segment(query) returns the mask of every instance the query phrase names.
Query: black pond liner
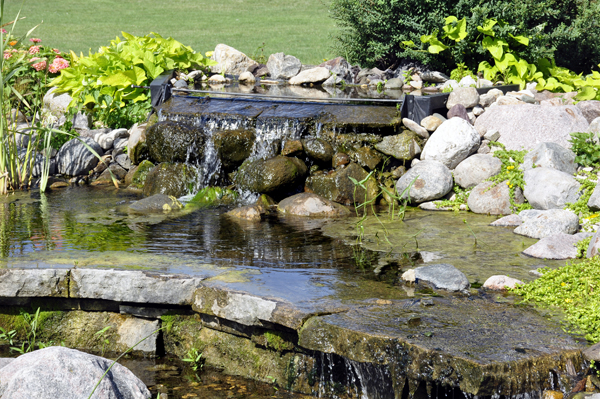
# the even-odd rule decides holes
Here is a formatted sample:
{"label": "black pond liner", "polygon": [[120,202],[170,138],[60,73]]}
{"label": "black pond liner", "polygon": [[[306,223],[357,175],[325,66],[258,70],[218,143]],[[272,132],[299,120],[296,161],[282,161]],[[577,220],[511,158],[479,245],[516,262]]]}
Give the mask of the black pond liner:
{"label": "black pond liner", "polygon": [[[154,109],[170,98],[173,91],[185,93],[201,93],[209,95],[218,95],[220,100],[228,100],[235,101],[241,99],[249,101],[264,101],[284,103],[298,103],[317,102],[321,104],[341,104],[350,106],[359,105],[397,106],[401,103],[401,116],[419,123],[426,117],[436,113],[446,116],[447,112],[446,105],[450,93],[442,93],[418,96],[407,94],[398,99],[387,99],[365,98],[356,99],[344,98],[335,98],[321,99],[285,96],[280,96],[227,92],[216,92],[201,90],[190,90],[173,88],[170,82],[174,75],[174,70],[161,75],[152,81],[149,87],[151,91],[151,102]],[[505,94],[510,91],[516,91],[520,89],[519,85],[492,86],[476,89],[480,95],[487,93],[491,89],[499,89]]]}

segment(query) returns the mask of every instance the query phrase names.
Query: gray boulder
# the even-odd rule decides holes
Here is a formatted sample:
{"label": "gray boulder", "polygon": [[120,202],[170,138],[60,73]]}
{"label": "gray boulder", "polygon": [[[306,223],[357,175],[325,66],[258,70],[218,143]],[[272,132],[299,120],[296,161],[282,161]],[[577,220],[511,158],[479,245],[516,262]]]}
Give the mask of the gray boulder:
{"label": "gray boulder", "polygon": [[589,127],[588,132],[595,133],[595,137],[599,137],[600,135],[600,117],[598,117],[591,122]]}
{"label": "gray boulder", "polygon": [[[512,213],[510,198],[510,191],[508,186],[503,182],[494,185],[494,182],[484,181],[473,188],[469,196],[467,203],[472,212],[480,214],[503,215],[508,215]],[[515,189],[515,204],[523,203],[523,198],[520,188]]]}
{"label": "gray boulder", "polygon": [[428,160],[419,162],[404,174],[396,183],[396,191],[400,196],[412,182],[412,186],[408,194],[412,203],[420,203],[440,199],[450,192],[453,186],[453,181],[451,172],[445,165],[437,161]]}
{"label": "gray boulder", "polygon": [[568,203],[574,202],[579,198],[581,185],[573,176],[555,169],[546,167],[528,169],[524,173],[525,188],[524,189],[524,195],[534,209],[559,209],[564,207]]}
{"label": "gray boulder", "polygon": [[449,110],[457,104],[460,104],[466,108],[472,108],[478,104],[480,100],[479,92],[473,87],[458,87],[451,92],[448,98],[446,106]]}
{"label": "gray boulder", "polygon": [[525,210],[519,213],[523,223],[514,230],[514,233],[530,237],[539,239],[559,234],[574,234],[578,231],[579,225],[579,220],[577,215],[569,210],[557,209],[551,209],[547,210]]}
{"label": "gray boulder", "polygon": [[470,289],[470,284],[466,276],[452,265],[448,264],[434,264],[416,268],[414,269],[415,275],[415,282],[418,283],[424,282],[430,284],[435,288],[451,291],[464,291]]}
{"label": "gray boulder", "polygon": [[350,210],[339,204],[312,193],[300,193],[282,200],[277,206],[277,210],[282,213],[297,216],[326,217],[332,217],[347,216],[351,214]]}
{"label": "gray boulder", "polygon": [[536,243],[525,250],[523,254],[536,258],[545,259],[553,259],[560,260],[577,258],[577,251],[576,244],[592,233],[580,233],[572,235],[560,233],[560,234],[550,236],[542,238]]}
{"label": "gray boulder", "polygon": [[149,399],[151,395],[144,383],[125,367],[117,363],[103,376],[113,362],[107,359],[64,347],[50,347],[21,355],[7,367],[0,368],[0,397],[15,399],[28,399],[32,398],[41,399],[76,399],[87,398],[98,381],[102,380],[91,398],[122,399]]}
{"label": "gray boulder", "polygon": [[580,109],[583,115],[590,124],[592,121],[600,116],[600,101],[596,100],[587,100],[585,101],[581,101],[576,104],[576,107]]}
{"label": "gray boulder", "polygon": [[487,179],[501,172],[502,162],[493,156],[481,154],[475,154],[467,158],[457,165],[454,171],[454,178],[456,183],[463,188],[470,188],[475,186]]}
{"label": "gray boulder", "polygon": [[223,44],[218,44],[215,49],[211,58],[213,60],[217,62],[217,64],[210,67],[212,72],[217,74],[222,73],[235,75],[239,75],[248,70],[248,68],[259,65],[258,63],[234,48]]}
{"label": "gray boulder", "polygon": [[321,83],[330,77],[331,73],[328,68],[322,67],[316,67],[301,72],[289,80],[289,84],[294,85],[298,85],[311,83],[316,84]]}
{"label": "gray boulder", "polygon": [[589,258],[596,256],[599,253],[600,249],[600,231],[594,233],[591,240],[586,253],[586,257]]}
{"label": "gray boulder", "polygon": [[443,123],[429,139],[423,149],[421,156],[421,160],[430,160],[439,161],[449,168],[453,169],[471,154],[477,151],[480,141],[480,136],[473,126],[468,122],[460,118],[452,118]]}
{"label": "gray boulder", "polygon": [[525,155],[523,165],[523,170],[532,169],[534,164],[536,168],[538,167],[543,167],[552,168],[572,175],[576,172],[575,155],[571,150],[567,149],[556,143],[550,142],[544,142],[536,145],[529,153]]}
{"label": "gray boulder", "polygon": [[183,206],[175,197],[162,194],[155,194],[149,197],[144,198],[129,205],[129,210],[138,213],[149,213],[156,212],[167,213],[173,210],[181,209]]}
{"label": "gray boulder", "polygon": [[383,137],[382,141],[376,144],[375,147],[378,151],[391,156],[399,160],[409,161],[421,153],[421,147],[419,143],[420,141],[414,132],[405,132],[397,135],[387,136]]}
{"label": "gray boulder", "polygon": [[600,181],[599,181],[594,189],[590,198],[588,201],[587,206],[592,210],[596,211],[600,210],[600,185]]}
{"label": "gray boulder", "polygon": [[299,59],[295,57],[290,55],[286,55],[282,52],[274,54],[271,54],[267,62],[267,67],[269,71],[270,76],[274,79],[289,79],[297,75],[300,71],[302,67],[302,64]]}
{"label": "gray boulder", "polygon": [[588,130],[589,124],[578,107],[566,105],[562,106],[541,106],[530,104],[522,105],[514,105],[496,106],[488,108],[485,113],[478,117],[475,123],[476,128],[482,136],[490,129],[496,129],[501,135],[499,142],[505,145],[510,150],[533,149],[539,142],[554,142],[566,148],[570,147],[569,139],[572,132],[584,132]]}
{"label": "gray boulder", "polygon": [[87,174],[91,170],[97,165],[99,160],[84,144],[86,144],[101,157],[104,153],[100,145],[90,138],[71,139],[62,146],[57,155],[57,168],[59,173],[71,176],[75,176]]}

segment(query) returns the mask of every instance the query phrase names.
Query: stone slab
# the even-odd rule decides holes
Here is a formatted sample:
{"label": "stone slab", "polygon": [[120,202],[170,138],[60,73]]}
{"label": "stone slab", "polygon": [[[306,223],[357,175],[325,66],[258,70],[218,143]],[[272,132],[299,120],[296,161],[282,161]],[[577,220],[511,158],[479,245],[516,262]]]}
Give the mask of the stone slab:
{"label": "stone slab", "polygon": [[68,269],[2,269],[0,272],[0,297],[68,297]]}

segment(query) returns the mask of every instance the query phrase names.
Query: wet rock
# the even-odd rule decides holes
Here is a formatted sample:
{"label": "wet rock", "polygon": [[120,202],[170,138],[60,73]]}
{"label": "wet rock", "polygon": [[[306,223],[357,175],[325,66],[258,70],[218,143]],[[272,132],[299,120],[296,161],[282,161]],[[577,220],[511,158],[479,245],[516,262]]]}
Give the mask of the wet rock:
{"label": "wet rock", "polygon": [[146,130],[146,143],[148,150],[150,160],[154,162],[194,162],[203,158],[206,138],[203,128],[191,126],[185,124],[171,121],[157,122]]}
{"label": "wet rock", "polygon": [[258,64],[253,60],[251,59],[243,53],[231,47],[224,44],[218,44],[215,49],[211,58],[217,62],[217,64],[210,67],[212,72],[217,74],[222,73],[226,74],[239,75],[248,70],[248,68]]}
{"label": "wet rock", "polygon": [[522,224],[522,221],[519,215],[515,214],[511,214],[511,215],[506,216],[499,219],[491,223],[490,222],[490,226],[518,226]]}
{"label": "wet rock", "polygon": [[412,186],[408,194],[412,203],[418,203],[430,201],[441,198],[451,191],[453,184],[452,174],[448,168],[440,162],[428,160],[419,162],[410,169],[400,178],[396,184],[396,192],[400,196],[404,191],[412,182]]}
{"label": "wet rock", "polygon": [[[488,181],[484,181],[473,188],[467,202],[470,210],[474,213],[496,215],[508,215],[512,213],[512,206],[510,200],[510,190],[506,182],[496,183]],[[519,204],[523,202],[523,196],[518,187],[515,191],[515,203]]]}
{"label": "wet rock", "polygon": [[126,177],[127,171],[119,165],[115,163],[109,165],[107,169],[103,171],[96,181],[99,182],[112,182],[114,178],[117,182],[121,181]]}
{"label": "wet rock", "polygon": [[144,186],[146,178],[149,172],[153,169],[155,165],[151,161],[143,160],[137,167],[130,169],[128,173],[125,177],[125,184],[131,188],[142,189]]}
{"label": "wet rock", "polygon": [[361,181],[367,177],[368,173],[356,163],[352,162],[345,167],[337,169],[331,173],[324,175],[317,175],[309,177],[306,181],[306,185],[305,190],[318,195],[329,200],[346,205],[368,201],[376,197],[379,191],[376,180],[372,176],[364,183],[366,190],[359,186],[355,192],[355,186],[349,177],[351,177],[357,181]]}
{"label": "wet rock", "polygon": [[472,87],[459,87],[452,91],[449,96],[446,106],[448,110],[449,110],[456,105],[459,104],[467,108],[472,108],[478,104],[480,99],[479,93],[477,92],[476,88]]}
{"label": "wet rock", "polygon": [[286,55],[282,52],[278,53],[272,54],[269,57],[267,64],[267,68],[269,69],[270,76],[274,79],[289,79],[295,76],[300,72],[302,65],[299,59],[295,57],[290,55]]}
{"label": "wet rock", "polygon": [[429,139],[423,149],[421,156],[421,160],[427,160],[438,161],[444,164],[447,168],[453,169],[471,154],[477,151],[480,141],[480,136],[472,125],[468,122],[459,118],[452,118],[443,123]]}
{"label": "wet rock", "polygon": [[276,207],[277,203],[270,197],[267,195],[263,194],[259,196],[259,197],[255,203],[255,204],[259,209],[261,213],[266,213],[272,208]]}
{"label": "wet rock", "polygon": [[435,130],[447,119],[442,119],[434,115],[430,115],[421,120],[421,126],[423,127],[430,132],[435,132]]}
{"label": "wet rock", "polygon": [[524,187],[524,196],[535,209],[554,209],[563,208],[568,203],[576,202],[580,195],[580,190],[581,184],[571,175],[552,168],[543,167],[526,170],[524,173],[525,189]]}
{"label": "wet rock", "polygon": [[333,156],[332,161],[332,167],[334,168],[338,168],[339,166],[346,165],[350,163],[350,158],[347,154],[343,153],[337,153]]}
{"label": "wet rock", "polygon": [[160,163],[150,170],[147,175],[144,183],[143,192],[144,196],[150,196],[154,194],[165,194],[178,198],[189,193],[189,184],[194,182],[196,177],[196,171],[190,166],[183,164]]}
{"label": "wet rock", "polygon": [[596,100],[588,100],[584,101],[579,101],[575,106],[580,109],[583,116],[590,124],[596,118],[600,117],[600,101]]}
{"label": "wet rock", "polygon": [[308,84],[311,83],[316,84],[320,83],[324,81],[330,77],[330,73],[329,69],[322,67],[317,67],[311,69],[305,70],[300,73],[289,80],[289,84],[294,85]]}
{"label": "wet rock", "polygon": [[173,210],[181,209],[183,206],[175,197],[162,194],[155,194],[151,196],[140,200],[133,203],[129,205],[129,210],[139,213],[147,213],[156,212],[167,213]]}
{"label": "wet rock", "polygon": [[334,217],[347,216],[351,214],[350,210],[339,204],[321,197],[312,193],[300,193],[282,200],[277,206],[277,210],[282,213],[297,216],[330,217]]}
{"label": "wet rock", "polygon": [[289,192],[298,188],[303,182],[308,170],[304,162],[296,158],[292,158],[281,156],[277,156],[266,160],[261,159],[244,162],[237,172],[234,180],[238,188],[257,193],[264,193],[279,198],[284,197]]}
{"label": "wet rock", "polygon": [[114,361],[64,347],[50,347],[21,355],[7,367],[0,369],[0,391],[3,397],[14,399],[36,398],[41,399],[68,398],[80,398],[87,397],[98,381],[101,381],[93,397],[112,399],[149,399],[151,395],[144,383],[125,367],[116,362],[104,377],[104,374]]}
{"label": "wet rock", "polygon": [[589,124],[577,106],[564,106],[548,107],[529,104],[511,105],[497,107],[490,107],[484,114],[477,118],[475,126],[482,136],[490,129],[496,129],[501,135],[499,142],[505,145],[508,150],[533,149],[539,142],[554,142],[566,148],[570,147],[569,141],[571,132],[583,132],[587,131]]}
{"label": "wet rock", "polygon": [[507,288],[514,289],[517,284],[523,284],[523,282],[517,279],[502,275],[494,275],[487,279],[482,287],[490,290],[499,291],[506,290]]}
{"label": "wet rock", "polygon": [[447,114],[448,119],[451,119],[456,117],[459,118],[463,119],[471,124],[471,120],[467,111],[465,107],[461,104],[457,104],[450,108],[450,109]]}
{"label": "wet rock", "polygon": [[438,289],[442,289],[450,291],[464,291],[470,289],[470,284],[466,276],[460,271],[450,264],[435,264],[415,268],[415,283],[420,283],[424,282],[429,284]]}
{"label": "wet rock", "polygon": [[188,201],[185,208],[195,208],[193,209],[201,208],[214,207],[233,204],[238,197],[238,193],[235,191],[228,188],[218,187],[205,187],[197,192],[193,198]]}
{"label": "wet rock", "polygon": [[262,219],[263,213],[259,207],[255,205],[246,205],[248,206],[243,206],[232,210],[227,212],[226,215],[238,219],[253,221],[261,221]]}
{"label": "wet rock", "polygon": [[542,238],[536,243],[525,250],[523,254],[533,257],[543,259],[556,259],[560,260],[577,258],[577,250],[576,246],[578,242],[586,237],[589,233],[579,233],[574,235],[566,234],[558,234]]}
{"label": "wet rock", "polygon": [[534,167],[543,167],[552,168],[566,173],[572,175],[576,172],[575,155],[572,151],[565,148],[558,144],[550,142],[544,142],[536,145],[530,152],[525,155],[523,165],[523,170],[531,169]]}
{"label": "wet rock", "polygon": [[97,165],[99,161],[98,157],[88,150],[89,146],[100,158],[104,153],[101,147],[93,139],[87,138],[71,139],[62,146],[57,155],[57,165],[58,173],[72,176],[85,175]]}
{"label": "wet rock", "polygon": [[239,130],[232,130],[218,131],[213,134],[213,142],[218,156],[221,161],[223,168],[227,171],[231,171],[238,167],[250,156],[255,140],[255,133],[249,130],[241,129]]}
{"label": "wet rock", "polygon": [[304,151],[307,155],[318,163],[323,164],[330,164],[334,154],[334,150],[331,144],[320,138],[314,139],[305,139],[301,141],[303,146]]}
{"label": "wet rock", "polygon": [[470,188],[497,174],[501,171],[502,162],[497,158],[490,155],[476,154],[467,158],[457,165],[454,171],[454,178],[456,183],[463,188]]}
{"label": "wet rock", "polygon": [[0,297],[6,298],[23,297],[68,297],[68,270],[64,269],[2,269],[0,272]]}
{"label": "wet rock", "polygon": [[574,234],[578,231],[579,225],[579,220],[577,215],[570,211],[561,209],[551,209],[549,210],[525,210],[520,212],[519,215],[523,223],[514,230],[514,233],[530,237],[539,239],[559,234]]}
{"label": "wet rock", "polygon": [[378,165],[382,162],[382,158],[378,152],[370,148],[365,146],[360,148],[353,153],[354,158],[358,164],[372,171],[376,169]]}
{"label": "wet rock", "polygon": [[127,150],[128,155],[131,160],[133,164],[138,164],[147,157],[147,153],[148,151],[146,143],[146,125],[145,123],[138,126],[137,124],[133,126],[130,130],[130,135],[128,139]]}
{"label": "wet rock", "polygon": [[375,145],[376,149],[384,154],[389,155],[399,160],[403,160],[410,161],[416,156],[421,153],[420,141],[415,133],[411,132],[405,132],[397,135],[385,136],[380,142]]}
{"label": "wet rock", "polygon": [[287,140],[284,145],[281,152],[281,155],[288,156],[299,156],[303,153],[303,149],[302,142],[299,140]]}
{"label": "wet rock", "polygon": [[420,137],[423,139],[428,139],[429,137],[429,133],[427,129],[421,126],[416,122],[412,120],[407,118],[403,118],[402,123],[410,130],[415,133]]}

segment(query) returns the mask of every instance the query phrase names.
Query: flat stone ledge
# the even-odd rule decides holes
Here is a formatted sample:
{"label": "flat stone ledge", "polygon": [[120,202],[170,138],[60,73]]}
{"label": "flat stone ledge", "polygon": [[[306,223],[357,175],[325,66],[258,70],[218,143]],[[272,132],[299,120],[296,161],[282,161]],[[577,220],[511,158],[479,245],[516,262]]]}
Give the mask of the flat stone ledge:
{"label": "flat stone ledge", "polygon": [[69,292],[71,298],[84,298],[109,300],[119,302],[164,304],[173,305],[192,305],[194,291],[199,287],[204,277],[197,277],[181,275],[153,273],[142,271],[108,270],[86,269],[72,269]]}
{"label": "flat stone ledge", "polygon": [[68,297],[69,273],[69,269],[4,269],[0,271],[0,297],[20,298],[31,297]]}

